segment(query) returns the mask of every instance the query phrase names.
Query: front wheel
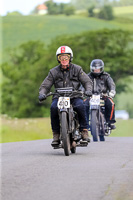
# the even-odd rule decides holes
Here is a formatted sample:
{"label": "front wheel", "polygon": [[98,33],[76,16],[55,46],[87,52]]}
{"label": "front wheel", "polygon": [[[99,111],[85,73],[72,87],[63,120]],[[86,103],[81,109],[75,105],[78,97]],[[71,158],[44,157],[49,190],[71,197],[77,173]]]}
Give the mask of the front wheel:
{"label": "front wheel", "polygon": [[97,142],[98,141],[99,131],[99,123],[98,110],[91,110],[91,132],[93,139],[94,142]]}
{"label": "front wheel", "polygon": [[62,112],[61,115],[61,123],[60,121],[61,125],[61,132],[63,143],[64,152],[66,156],[69,156],[70,152],[70,140],[68,132],[68,128],[67,113],[66,112]]}
{"label": "front wheel", "polygon": [[76,153],[76,142],[74,140],[71,145],[71,153]]}
{"label": "front wheel", "polygon": [[105,130],[104,123],[105,122],[103,114],[100,112],[100,133],[99,137],[100,141],[105,141],[105,136],[104,138],[105,134]]}

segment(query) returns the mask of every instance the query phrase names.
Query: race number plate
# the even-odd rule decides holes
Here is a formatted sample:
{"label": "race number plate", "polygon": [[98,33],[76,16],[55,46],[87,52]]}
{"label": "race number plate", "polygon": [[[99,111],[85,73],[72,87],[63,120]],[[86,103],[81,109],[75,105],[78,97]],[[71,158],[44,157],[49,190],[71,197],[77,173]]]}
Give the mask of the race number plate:
{"label": "race number plate", "polygon": [[90,105],[100,105],[100,95],[92,95],[92,98],[90,100]]}
{"label": "race number plate", "polygon": [[58,106],[59,109],[64,108],[70,108],[70,97],[59,97],[57,106]]}

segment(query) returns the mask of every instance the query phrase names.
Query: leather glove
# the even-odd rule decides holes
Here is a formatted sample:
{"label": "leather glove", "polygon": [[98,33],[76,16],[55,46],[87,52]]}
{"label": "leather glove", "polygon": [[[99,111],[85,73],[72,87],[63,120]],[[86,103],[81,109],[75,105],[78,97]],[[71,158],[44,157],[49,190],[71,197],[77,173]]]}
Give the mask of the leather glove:
{"label": "leather glove", "polygon": [[109,93],[109,97],[114,98],[114,97],[116,93],[116,91],[115,90],[111,90]]}
{"label": "leather glove", "polygon": [[39,97],[38,97],[40,102],[46,99],[46,94],[40,94]]}
{"label": "leather glove", "polygon": [[90,91],[85,91],[84,94],[89,97],[92,96],[92,92]]}

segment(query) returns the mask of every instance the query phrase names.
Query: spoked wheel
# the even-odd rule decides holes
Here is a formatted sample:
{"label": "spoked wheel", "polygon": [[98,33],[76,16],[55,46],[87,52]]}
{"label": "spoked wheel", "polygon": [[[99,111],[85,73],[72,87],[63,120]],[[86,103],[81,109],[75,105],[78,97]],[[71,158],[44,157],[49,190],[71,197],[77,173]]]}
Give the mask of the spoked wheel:
{"label": "spoked wheel", "polygon": [[68,132],[68,128],[67,113],[66,112],[62,112],[61,115],[61,131],[63,143],[64,152],[66,156],[69,156],[70,152],[70,140]]}
{"label": "spoked wheel", "polygon": [[98,141],[99,131],[99,124],[98,111],[96,110],[91,110],[91,132],[93,139],[94,142],[97,142]]}
{"label": "spoked wheel", "polygon": [[111,129],[107,126],[109,125],[106,125],[106,129],[105,136],[109,136],[111,133]]}
{"label": "spoked wheel", "polygon": [[105,132],[104,121],[104,117],[102,113],[100,111],[100,128],[101,128],[100,132],[101,132],[99,136],[100,141],[105,141],[105,136],[104,138]]}

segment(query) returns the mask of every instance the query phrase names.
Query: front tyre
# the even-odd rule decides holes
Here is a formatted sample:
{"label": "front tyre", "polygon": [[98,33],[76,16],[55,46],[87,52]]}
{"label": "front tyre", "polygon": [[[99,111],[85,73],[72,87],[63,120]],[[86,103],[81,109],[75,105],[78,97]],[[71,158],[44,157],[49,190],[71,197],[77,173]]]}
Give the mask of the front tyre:
{"label": "front tyre", "polygon": [[71,145],[71,153],[76,153],[76,142],[74,140]]}
{"label": "front tyre", "polygon": [[98,141],[99,131],[99,122],[98,118],[99,120],[98,115],[98,111],[96,110],[91,110],[91,132],[93,139],[94,142],[97,142]]}
{"label": "front tyre", "polygon": [[105,141],[105,136],[104,138],[105,133],[104,120],[105,122],[103,114],[100,112],[100,133],[99,137],[100,141]]}
{"label": "front tyre", "polygon": [[68,128],[67,113],[66,112],[62,112],[61,115],[61,123],[60,121],[61,125],[61,132],[63,143],[64,152],[66,156],[69,156],[70,152],[70,140],[68,132]]}

